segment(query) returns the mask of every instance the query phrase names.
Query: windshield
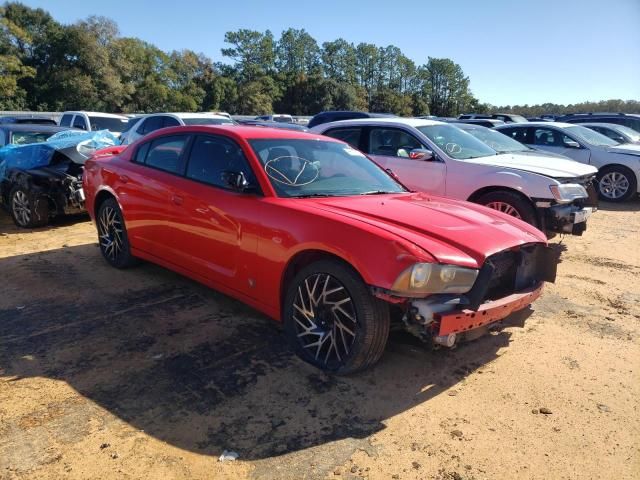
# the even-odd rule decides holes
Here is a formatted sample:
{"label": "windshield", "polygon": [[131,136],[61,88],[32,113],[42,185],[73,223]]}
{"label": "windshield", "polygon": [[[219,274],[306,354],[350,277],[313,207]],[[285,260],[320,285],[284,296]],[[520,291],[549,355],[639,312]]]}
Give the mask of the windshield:
{"label": "windshield", "polygon": [[220,125],[224,124],[227,125],[231,125],[235,123],[231,120],[226,118],[219,118],[197,117],[190,118],[181,118],[185,125]]}
{"label": "windshield", "polygon": [[92,131],[103,130],[108,130],[112,132],[121,133],[126,127],[128,123],[129,119],[125,118],[121,119],[119,118],[107,117],[93,116],[89,116]]}
{"label": "windshield", "polygon": [[528,151],[533,150],[508,136],[488,128],[477,128],[463,129],[484,143],[491,148],[499,153],[506,153]]}
{"label": "windshield", "polygon": [[565,130],[570,133],[574,135],[580,140],[591,145],[602,146],[614,146],[619,145],[619,143],[602,134],[583,126],[573,126],[565,128]]}
{"label": "windshield", "polygon": [[452,158],[462,160],[482,157],[496,155],[497,152],[489,147],[469,133],[453,126],[444,124],[446,125],[440,125],[420,126],[416,128],[426,136],[448,155]]}
{"label": "windshield", "polygon": [[300,139],[256,139],[249,142],[260,161],[272,185],[280,197],[345,196],[362,194],[393,193],[405,192],[406,190],[384,171],[360,152],[347,145],[337,142]]}
{"label": "windshield", "polygon": [[21,131],[17,132],[12,132],[11,139],[10,143],[17,145],[22,145],[36,143],[40,143],[44,142],[55,133],[48,132],[30,131]]}

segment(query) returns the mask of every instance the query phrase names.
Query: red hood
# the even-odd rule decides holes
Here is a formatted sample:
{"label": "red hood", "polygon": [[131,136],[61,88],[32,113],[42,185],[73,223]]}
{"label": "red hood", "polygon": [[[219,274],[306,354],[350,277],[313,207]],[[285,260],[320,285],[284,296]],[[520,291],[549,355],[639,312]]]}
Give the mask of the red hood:
{"label": "red hood", "polygon": [[411,194],[350,197],[335,197],[311,200],[309,203],[315,207],[351,218],[385,230],[414,243],[429,253],[439,262],[474,267],[480,267],[488,256],[506,249],[533,242],[547,242],[544,234],[530,225],[500,212],[472,203],[430,196],[422,193]]}

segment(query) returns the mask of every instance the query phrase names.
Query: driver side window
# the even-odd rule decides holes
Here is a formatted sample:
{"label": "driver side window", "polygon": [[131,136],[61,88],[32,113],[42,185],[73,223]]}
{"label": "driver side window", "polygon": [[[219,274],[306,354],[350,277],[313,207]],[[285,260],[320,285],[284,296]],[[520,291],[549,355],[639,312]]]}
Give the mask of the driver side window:
{"label": "driver side window", "polygon": [[240,147],[234,142],[226,138],[206,135],[199,135],[194,142],[189,157],[186,174],[187,178],[225,189],[232,190],[225,178],[225,173],[230,172],[238,173],[242,172],[250,185],[258,185],[255,177]]}
{"label": "driver side window", "polygon": [[394,128],[387,128],[371,127],[369,133],[369,153],[373,155],[379,155],[406,158],[409,159],[409,152],[414,149],[425,148],[414,136],[400,129]]}

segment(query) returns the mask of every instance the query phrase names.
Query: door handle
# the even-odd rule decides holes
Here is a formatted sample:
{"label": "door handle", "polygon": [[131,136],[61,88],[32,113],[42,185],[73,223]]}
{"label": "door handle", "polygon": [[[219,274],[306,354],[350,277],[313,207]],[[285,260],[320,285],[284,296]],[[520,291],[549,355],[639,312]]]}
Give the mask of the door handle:
{"label": "door handle", "polygon": [[177,195],[173,195],[172,198],[173,203],[177,205],[182,205],[184,200],[183,197]]}
{"label": "door handle", "polygon": [[125,175],[121,175],[120,174],[119,179],[122,183],[127,183],[129,181],[129,177]]}

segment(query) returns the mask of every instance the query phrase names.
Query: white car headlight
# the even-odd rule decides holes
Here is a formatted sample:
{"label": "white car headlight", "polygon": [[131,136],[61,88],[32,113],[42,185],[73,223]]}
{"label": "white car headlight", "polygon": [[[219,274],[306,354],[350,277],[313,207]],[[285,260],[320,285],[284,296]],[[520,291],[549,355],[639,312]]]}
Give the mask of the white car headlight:
{"label": "white car headlight", "polygon": [[588,198],[588,194],[586,190],[582,185],[576,184],[562,184],[558,185],[550,185],[550,189],[553,196],[556,201],[563,203],[570,202],[574,200],[584,198]]}
{"label": "white car headlight", "polygon": [[478,275],[479,270],[451,265],[443,265],[431,263],[417,263],[403,271],[397,278],[392,287],[392,291],[397,294],[404,296],[415,297],[436,293],[466,293],[471,289]]}

